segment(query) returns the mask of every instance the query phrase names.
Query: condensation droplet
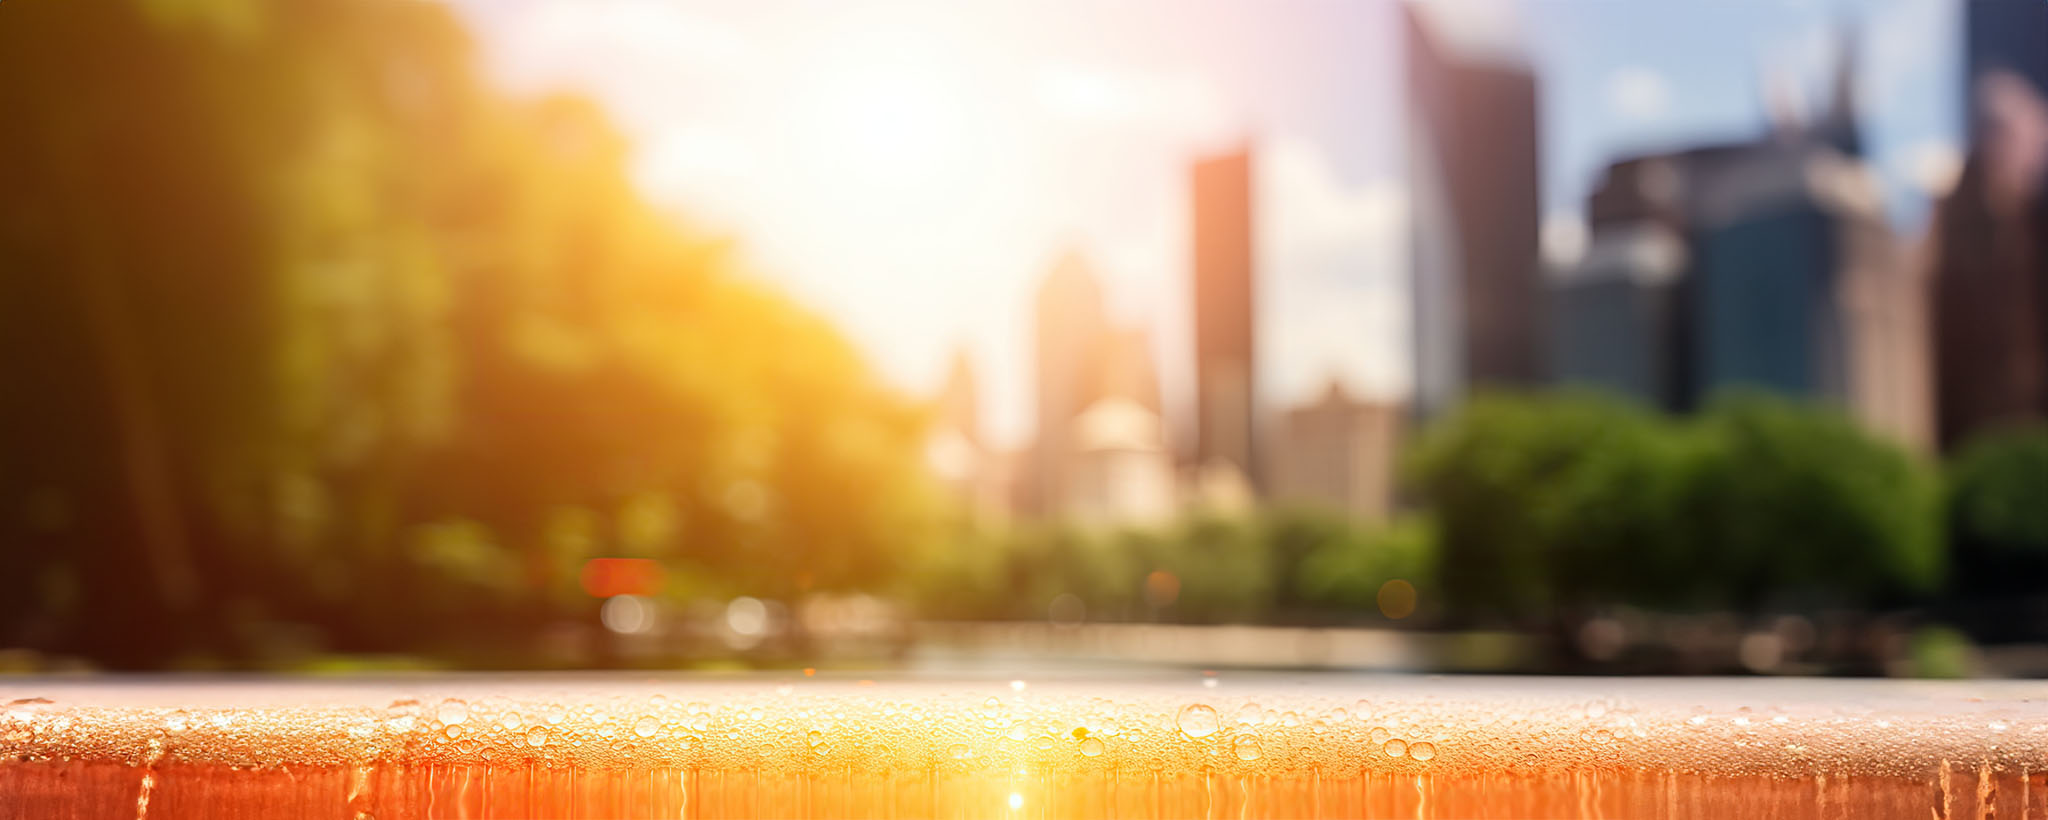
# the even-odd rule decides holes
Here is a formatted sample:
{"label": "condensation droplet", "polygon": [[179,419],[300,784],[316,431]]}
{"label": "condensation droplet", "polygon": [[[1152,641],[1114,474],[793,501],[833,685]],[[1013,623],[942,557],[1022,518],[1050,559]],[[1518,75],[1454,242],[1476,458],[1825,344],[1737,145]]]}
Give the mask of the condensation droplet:
{"label": "condensation droplet", "polygon": [[1082,740],[1079,745],[1080,752],[1084,755],[1090,757],[1095,757],[1101,755],[1105,749],[1105,745],[1103,741],[1094,737],[1089,737]]}
{"label": "condensation droplet", "polygon": [[469,715],[468,705],[461,699],[451,698],[443,701],[436,709],[436,718],[445,725],[453,726],[462,724],[468,719]]}
{"label": "condensation droplet", "polygon": [[659,727],[659,721],[652,715],[640,717],[634,724],[634,733],[643,738],[651,737],[656,733]]}
{"label": "condensation droplet", "polygon": [[1234,752],[1239,759],[1248,761],[1255,760],[1261,757],[1262,751],[1261,745],[1255,736],[1247,734],[1238,736],[1233,743]]}
{"label": "condensation droplet", "polygon": [[1370,729],[1369,736],[1372,743],[1377,744],[1383,744],[1388,741],[1391,736],[1391,732],[1385,727],[1375,726]]}
{"label": "condensation droplet", "polygon": [[1197,738],[1209,736],[1218,730],[1220,722],[1216,710],[1205,704],[1192,704],[1182,708],[1178,714],[1176,722],[1181,731],[1191,737]]}
{"label": "condensation droplet", "polygon": [[529,745],[536,747],[542,746],[547,743],[549,736],[548,730],[541,726],[536,725],[527,732],[526,738]]}
{"label": "condensation droplet", "polygon": [[507,710],[500,718],[499,724],[506,730],[517,730],[522,724],[523,720],[521,715],[515,711]]}
{"label": "condensation droplet", "polygon": [[1432,743],[1426,742],[1418,742],[1411,745],[1408,749],[1409,755],[1419,761],[1427,761],[1434,758],[1436,751]]}
{"label": "condensation droplet", "polygon": [[1408,745],[1406,741],[1399,738],[1388,739],[1382,748],[1389,757],[1402,757],[1408,752]]}

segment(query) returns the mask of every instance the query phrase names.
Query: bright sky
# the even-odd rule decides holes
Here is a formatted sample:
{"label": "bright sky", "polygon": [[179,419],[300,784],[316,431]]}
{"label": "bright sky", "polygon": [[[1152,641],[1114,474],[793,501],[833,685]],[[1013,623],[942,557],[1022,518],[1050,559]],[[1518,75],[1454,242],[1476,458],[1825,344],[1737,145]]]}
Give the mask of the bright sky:
{"label": "bright sky", "polygon": [[[887,376],[913,392],[935,389],[954,347],[966,346],[977,363],[990,432],[1012,444],[1029,438],[1030,295],[1060,250],[1076,246],[1094,262],[1121,320],[1150,328],[1169,401],[1188,389],[1186,164],[1249,139],[1257,151],[1262,389],[1269,408],[1310,397],[1333,376],[1365,395],[1400,396],[1407,388],[1406,241],[1398,36],[1392,0],[1237,2],[1190,0],[913,0],[841,3],[759,0],[452,0],[478,28],[492,75],[516,92],[573,88],[604,102],[636,143],[635,176],[647,193],[698,224],[733,233],[761,273],[842,324]],[[1546,238],[1569,247],[1581,201],[1613,154],[1754,134],[1764,123],[1766,75],[1818,102],[1843,21],[1860,21],[1866,125],[1899,222],[1917,231],[1925,210],[1921,186],[1954,165],[1955,0],[1547,0],[1457,0],[1441,9],[1469,42],[1519,43],[1538,70],[1543,98]]]}

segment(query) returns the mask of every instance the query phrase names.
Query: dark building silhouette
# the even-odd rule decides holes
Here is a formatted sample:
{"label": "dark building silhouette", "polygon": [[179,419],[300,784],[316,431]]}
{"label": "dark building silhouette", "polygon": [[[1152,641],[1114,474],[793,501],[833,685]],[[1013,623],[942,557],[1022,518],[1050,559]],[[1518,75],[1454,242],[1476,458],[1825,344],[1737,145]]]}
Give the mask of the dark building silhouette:
{"label": "dark building silhouette", "polygon": [[1537,90],[1533,73],[1521,59],[1488,54],[1460,53],[1425,20],[1421,8],[1404,3],[1410,135],[1409,139],[1414,247],[1415,408],[1425,419],[1455,403],[1473,386],[1527,386],[1543,378],[1538,234],[1539,230]]}
{"label": "dark building silhouette", "polygon": [[1196,463],[1198,468],[1213,469],[1224,465],[1239,472],[1256,487],[1255,388],[1254,266],[1251,157],[1247,150],[1197,162],[1192,168],[1194,322],[1196,411]]}
{"label": "dark building silhouette", "polygon": [[2041,0],[1971,0],[1962,4],[1964,35],[1965,93],[1962,97],[1966,121],[1973,121],[1979,108],[1972,102],[1975,80],[1992,71],[2007,71],[2025,80],[2035,89],[2048,89],[2048,3]]}
{"label": "dark building silhouette", "polygon": [[1926,443],[1928,407],[1923,290],[1888,229],[1875,176],[1862,160],[1854,102],[1853,55],[1844,54],[1830,108],[1814,122],[1781,121],[1759,139],[1626,160],[1611,166],[1588,206],[1594,235],[1585,261],[1552,281],[1551,363],[1559,381],[1600,385],[1673,411],[1692,410],[1721,388],[1742,387],[1839,402],[1872,429],[1914,446]]}
{"label": "dark building silhouette", "polygon": [[1691,383],[1689,326],[1683,281],[1689,259],[1683,205],[1679,200],[1683,160],[1667,155],[1624,160],[1611,166],[1587,206],[1592,235],[1586,254],[1576,267],[1557,273],[1549,287],[1551,366],[1559,381],[1598,385],[1658,406],[1675,407],[1685,403]]}
{"label": "dark building silhouette", "polygon": [[[1983,430],[2006,424],[2037,420],[2048,414],[2048,196],[2048,104],[2041,87],[2018,73],[1995,67],[1974,78],[1971,144],[1957,185],[1938,207],[1931,235],[1940,442],[1950,448]],[[1978,25],[1973,15],[1971,28],[1974,47]]]}

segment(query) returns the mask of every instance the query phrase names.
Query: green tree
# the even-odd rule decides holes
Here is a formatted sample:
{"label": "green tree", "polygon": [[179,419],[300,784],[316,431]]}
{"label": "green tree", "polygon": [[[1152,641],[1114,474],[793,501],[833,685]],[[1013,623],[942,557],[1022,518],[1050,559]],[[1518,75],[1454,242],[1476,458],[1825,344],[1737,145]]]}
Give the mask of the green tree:
{"label": "green tree", "polygon": [[2048,575],[2048,428],[2029,427],[1992,432],[1968,441],[1949,465],[1947,487],[1947,523],[1957,564],[1957,588],[1965,599],[2039,594]]}
{"label": "green tree", "polygon": [[1898,447],[1869,435],[1840,411],[1763,395],[1738,393],[1717,398],[1693,425],[1702,445],[1685,493],[1683,512],[1669,527],[1692,560],[1690,599],[1752,609],[1772,602],[1866,606],[1893,603],[1937,589],[1943,578],[1946,558],[1939,530],[1938,488],[1929,471]]}
{"label": "green tree", "polygon": [[1669,520],[1674,480],[1682,472],[1683,452],[1663,420],[1636,406],[1599,394],[1567,391],[1551,395],[1482,395],[1425,432],[1410,455],[1406,473],[1437,521],[1438,579],[1451,610],[1477,617],[1544,618],[1566,608],[1657,594],[1670,583],[1668,540],[1658,537]]}
{"label": "green tree", "polygon": [[[880,583],[929,531],[918,411],[879,384],[846,341],[820,319],[750,277],[726,243],[696,234],[639,198],[625,174],[626,145],[595,108],[575,98],[508,99],[476,78],[469,39],[443,5],[381,0],[118,0],[91,4],[21,3],[0,12],[0,100],[12,121],[0,143],[0,356],[10,380],[0,396],[0,515],[9,559],[42,593],[0,601],[0,623],[23,625],[17,639],[140,666],[187,650],[236,651],[234,620],[251,616],[318,624],[344,649],[418,648],[427,640],[486,635],[516,645],[532,624],[589,607],[575,590],[575,568],[591,555],[634,554],[759,595]],[[167,623],[186,635],[137,631],[136,623]]]}
{"label": "green tree", "polygon": [[1312,545],[1291,568],[1292,585],[1301,605],[1325,616],[1346,617],[1378,613],[1378,592],[1389,581],[1402,580],[1414,585],[1422,607],[1434,607],[1436,563],[1434,525],[1427,517],[1411,516],[1369,529],[1329,515],[1311,516],[1283,514],[1275,525],[1278,539],[1300,538]]}

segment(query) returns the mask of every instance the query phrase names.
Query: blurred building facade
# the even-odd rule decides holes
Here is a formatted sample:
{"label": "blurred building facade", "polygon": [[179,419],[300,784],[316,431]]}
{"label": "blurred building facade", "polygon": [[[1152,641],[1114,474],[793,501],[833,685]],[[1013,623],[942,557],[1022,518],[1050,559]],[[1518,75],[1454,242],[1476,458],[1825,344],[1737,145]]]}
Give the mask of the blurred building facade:
{"label": "blurred building facade", "polygon": [[1100,345],[1096,379],[1087,404],[1074,420],[1074,449],[1068,454],[1069,486],[1061,509],[1066,516],[1085,524],[1118,525],[1160,523],[1170,519],[1179,506],[1173,458],[1160,405],[1156,369],[1147,336],[1140,330],[1120,328],[1106,332]]}
{"label": "blurred building facade", "polygon": [[1035,308],[1034,341],[1035,432],[1028,491],[1023,494],[1023,506],[1033,514],[1055,515],[1070,492],[1070,455],[1077,445],[1073,422],[1090,400],[1089,392],[1097,383],[1098,348],[1108,328],[1101,286],[1080,253],[1069,251],[1058,259],[1038,290]]}
{"label": "blurred building facade", "polygon": [[2002,425],[2039,419],[2048,414],[2048,196],[2048,95],[2023,74],[1992,67],[1974,79],[1971,141],[1961,174],[1949,195],[1939,204],[1929,242],[1933,268],[1940,439],[1944,448],[1960,444],[1973,434]]}
{"label": "blurred building facade", "polygon": [[1516,55],[1461,48],[1415,3],[1401,4],[1405,30],[1414,280],[1415,407],[1425,419],[1453,405],[1474,386],[1532,386],[1543,377],[1539,261],[1539,165],[1536,79],[1524,59]]}
{"label": "blurred building facade", "polygon": [[1073,251],[1058,259],[1038,290],[1035,336],[1036,436],[1031,448],[1028,478],[1018,504],[1027,513],[1047,519],[1063,518],[1086,524],[1115,525],[1154,523],[1169,518],[1178,507],[1173,455],[1166,433],[1155,361],[1147,335],[1138,329],[1114,326],[1107,317],[1102,288],[1085,259]]}
{"label": "blurred building facade", "polygon": [[1718,389],[1744,387],[1841,403],[1868,428],[1911,446],[1925,446],[1932,426],[1924,286],[1887,225],[1876,176],[1862,160],[1851,56],[1844,57],[1828,109],[1809,122],[1788,111],[1759,139],[1627,159],[1612,165],[1587,204],[1593,237],[1582,263],[1553,276],[1549,286],[1551,366],[1559,382],[1599,385],[1678,413],[1696,408]]}
{"label": "blurred building facade", "polygon": [[1255,487],[1261,454],[1257,452],[1257,390],[1255,314],[1251,225],[1251,150],[1247,149],[1198,161],[1192,169],[1192,200],[1194,204],[1194,462],[1199,469],[1233,469]]}
{"label": "blurred building facade", "polygon": [[2025,2],[1978,2],[1964,4],[1964,118],[1968,140],[1965,162],[1954,187],[1938,205],[1928,241],[1933,290],[1939,438],[1943,448],[1953,448],[1980,431],[2048,416],[2048,196],[2048,57],[2048,4]]}
{"label": "blurred building facade", "polygon": [[957,350],[935,404],[926,457],[934,475],[948,488],[967,515],[981,521],[1002,522],[1012,516],[1017,493],[1015,456],[992,447],[981,429],[976,386],[972,365],[964,350]]}
{"label": "blurred building facade", "polygon": [[1401,410],[1393,404],[1355,400],[1333,379],[1317,401],[1288,410],[1280,421],[1272,496],[1277,502],[1308,505],[1339,511],[1364,523],[1386,520],[1395,502],[1395,467],[1402,429]]}
{"label": "blurred building facade", "polygon": [[1254,253],[1253,240],[1252,159],[1248,149],[1195,162],[1191,172],[1193,259],[1193,313],[1196,435],[1194,460],[1198,470],[1236,470],[1254,488],[1259,484],[1257,451]]}
{"label": "blurred building facade", "polygon": [[[2048,89],[2048,4],[2031,0],[1977,0],[1962,4],[1964,33],[1963,54],[1965,85],[1973,87],[1978,79],[1994,71],[2010,73],[2025,81],[2035,90]],[[1978,109],[1969,87],[1959,99],[1965,104],[1961,114],[1967,122],[1975,123]],[[1969,130],[1973,136],[1980,130],[1973,124]]]}

